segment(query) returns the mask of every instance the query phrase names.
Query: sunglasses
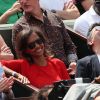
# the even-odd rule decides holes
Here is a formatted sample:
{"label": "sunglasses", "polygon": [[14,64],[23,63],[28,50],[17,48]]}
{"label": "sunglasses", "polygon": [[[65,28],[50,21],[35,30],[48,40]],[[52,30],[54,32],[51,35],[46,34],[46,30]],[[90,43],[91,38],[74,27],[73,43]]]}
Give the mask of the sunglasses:
{"label": "sunglasses", "polygon": [[27,47],[30,49],[34,49],[36,46],[36,44],[40,44],[39,45],[44,43],[42,39],[38,39],[33,42],[29,43]]}

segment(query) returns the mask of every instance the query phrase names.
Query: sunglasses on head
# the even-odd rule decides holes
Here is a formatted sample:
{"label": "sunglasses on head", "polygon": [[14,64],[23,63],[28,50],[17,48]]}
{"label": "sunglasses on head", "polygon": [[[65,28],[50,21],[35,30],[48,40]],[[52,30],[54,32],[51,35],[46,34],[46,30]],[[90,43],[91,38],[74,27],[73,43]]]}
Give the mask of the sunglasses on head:
{"label": "sunglasses on head", "polygon": [[39,38],[39,39],[36,40],[28,44],[28,48],[30,49],[34,49],[36,46],[36,44],[40,44],[38,45],[43,44],[43,40]]}

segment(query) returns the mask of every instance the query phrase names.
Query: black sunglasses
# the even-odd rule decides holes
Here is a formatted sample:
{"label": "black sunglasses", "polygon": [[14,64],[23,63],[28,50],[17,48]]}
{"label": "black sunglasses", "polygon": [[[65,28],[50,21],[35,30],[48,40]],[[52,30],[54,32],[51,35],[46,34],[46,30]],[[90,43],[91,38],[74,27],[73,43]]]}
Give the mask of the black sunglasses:
{"label": "black sunglasses", "polygon": [[43,44],[43,40],[39,38],[40,39],[38,39],[33,42],[29,43],[27,47],[30,49],[34,49],[36,47],[36,43],[40,45],[41,44]]}

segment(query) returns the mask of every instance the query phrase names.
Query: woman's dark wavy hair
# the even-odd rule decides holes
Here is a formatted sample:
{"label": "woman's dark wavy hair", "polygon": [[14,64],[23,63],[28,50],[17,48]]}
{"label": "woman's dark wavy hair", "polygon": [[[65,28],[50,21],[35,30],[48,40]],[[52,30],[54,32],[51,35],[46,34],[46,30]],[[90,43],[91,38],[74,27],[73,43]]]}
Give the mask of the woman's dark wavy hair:
{"label": "woman's dark wavy hair", "polygon": [[[28,49],[27,48],[28,43],[27,42],[30,36],[33,32],[37,34],[39,37],[40,38],[41,38],[44,44],[45,47],[45,44],[45,43],[47,40],[44,36],[40,28],[36,27],[35,27],[31,29],[29,28],[30,29],[25,29],[18,33],[17,37],[16,38],[16,45],[19,53],[22,58],[24,58],[29,61],[30,64],[34,63],[33,58],[32,60],[32,55],[31,55],[28,53],[24,51]],[[45,48],[44,51],[44,55],[45,57],[52,56],[51,52],[47,49]]]}

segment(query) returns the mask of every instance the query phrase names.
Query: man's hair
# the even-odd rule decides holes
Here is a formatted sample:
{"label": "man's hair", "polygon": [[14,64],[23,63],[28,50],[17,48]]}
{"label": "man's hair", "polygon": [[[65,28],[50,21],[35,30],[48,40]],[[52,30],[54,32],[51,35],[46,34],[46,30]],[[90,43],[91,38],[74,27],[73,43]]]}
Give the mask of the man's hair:
{"label": "man's hair", "polygon": [[97,26],[100,26],[100,23],[95,23],[92,25],[91,26],[89,29],[87,36],[87,42],[88,48],[91,54],[94,54],[94,51],[92,49],[92,45],[90,45],[88,44],[88,40],[91,39],[92,34],[92,30]]}
{"label": "man's hair", "polygon": [[97,27],[95,26],[100,26],[100,23],[94,23],[94,24],[90,26],[92,27],[90,27],[88,32],[87,37],[91,36],[93,28]]}

